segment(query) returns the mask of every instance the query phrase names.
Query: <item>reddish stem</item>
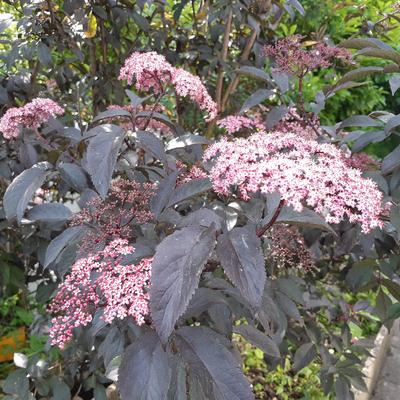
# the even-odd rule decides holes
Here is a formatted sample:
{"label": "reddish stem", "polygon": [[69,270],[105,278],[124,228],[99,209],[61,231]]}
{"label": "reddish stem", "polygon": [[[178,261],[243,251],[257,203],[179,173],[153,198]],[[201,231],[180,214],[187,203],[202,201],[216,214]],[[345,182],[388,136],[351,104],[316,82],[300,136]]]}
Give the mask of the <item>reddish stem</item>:
{"label": "reddish stem", "polygon": [[269,222],[264,226],[258,229],[256,233],[258,237],[260,237],[264,235],[266,231],[272,227],[272,226],[276,221],[285,203],[286,202],[282,199],[281,198],[280,202],[273,215]]}

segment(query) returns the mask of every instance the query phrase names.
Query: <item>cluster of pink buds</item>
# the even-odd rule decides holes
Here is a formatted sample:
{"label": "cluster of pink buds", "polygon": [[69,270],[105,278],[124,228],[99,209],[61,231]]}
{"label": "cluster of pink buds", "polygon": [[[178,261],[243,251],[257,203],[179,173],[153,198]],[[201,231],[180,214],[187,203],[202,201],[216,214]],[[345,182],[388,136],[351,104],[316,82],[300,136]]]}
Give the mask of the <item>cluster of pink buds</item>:
{"label": "cluster of pink buds", "polygon": [[346,157],[345,160],[349,167],[356,168],[362,171],[366,171],[376,169],[378,169],[380,166],[379,162],[373,157],[370,155],[366,153],[360,152],[362,153],[353,153],[350,157]]}
{"label": "cluster of pink buds", "polygon": [[309,206],[325,217],[327,223],[338,223],[346,217],[353,223],[360,222],[364,233],[383,225],[381,217],[383,211],[382,204],[383,196],[374,181],[362,177],[362,171],[349,167],[344,153],[331,144],[321,144],[314,140],[309,140],[290,133],[275,132],[271,134],[260,132],[246,138],[239,138],[229,141],[225,138],[209,147],[204,154],[204,161],[214,160],[210,175],[214,190],[221,195],[229,195],[237,193],[242,199],[247,200],[258,191],[264,194],[279,192],[283,200],[297,211],[301,211],[304,206]]}
{"label": "cluster of pink buds", "polygon": [[155,188],[153,184],[147,183],[142,185],[135,181],[120,179],[113,182],[107,199],[103,200],[99,197],[94,198],[81,212],[75,215],[71,223],[72,226],[85,225],[91,228],[90,232],[86,236],[81,245],[81,251],[86,251],[91,249],[96,246],[116,238],[122,238],[126,239],[132,236],[130,223],[143,224],[152,220],[154,216],[149,209],[149,201],[153,197]]}
{"label": "cluster of pink buds", "polygon": [[304,238],[297,227],[279,224],[275,224],[266,234],[266,238],[268,239],[268,251],[270,259],[277,267],[298,269],[306,272],[312,270],[315,265],[310,251],[305,242]]}
{"label": "cluster of pink buds", "polygon": [[49,307],[49,311],[56,315],[52,320],[52,326],[50,332],[51,343],[62,349],[72,339],[74,328],[87,326],[91,322],[96,311],[101,310],[103,320],[108,323],[112,323],[116,319],[123,319],[130,317],[139,325],[144,324],[149,313],[149,291],[151,272],[152,258],[144,258],[137,264],[122,265],[122,256],[134,253],[134,248],[128,245],[128,240],[116,239],[107,245],[104,250],[76,261],[72,268],[70,273],[60,285],[57,293]]}
{"label": "cluster of pink buds", "polygon": [[295,108],[291,108],[286,114],[273,128],[274,131],[280,132],[285,134],[292,133],[299,136],[308,139],[315,139],[323,133],[320,130],[320,122],[318,117],[314,114],[307,116],[307,120],[299,115]]}
{"label": "cluster of pink buds", "polygon": [[346,49],[328,45],[324,43],[317,43],[307,50],[302,42],[303,36],[299,35],[293,35],[279,40],[273,45],[268,45],[264,47],[264,55],[271,57],[275,60],[276,67],[275,71],[303,77],[308,72],[320,68],[327,68],[331,66],[334,59],[340,59],[347,62],[351,61],[351,53]]}
{"label": "cluster of pink buds", "polygon": [[44,98],[36,98],[22,107],[16,107],[8,109],[4,115],[0,120],[0,130],[6,139],[16,138],[19,136],[21,127],[32,129],[38,129],[43,123],[48,121],[52,117],[64,114],[64,109],[52,100]]}
{"label": "cluster of pink buds", "polygon": [[178,169],[182,169],[182,171],[179,175],[176,184],[178,186],[180,186],[193,180],[207,178],[208,176],[207,172],[204,169],[197,165],[194,165],[188,169],[187,168],[179,159],[177,162],[176,160],[176,166]]}
{"label": "cluster of pink buds", "polygon": [[160,55],[155,52],[134,52],[125,62],[124,66],[120,69],[119,80],[125,80],[130,84],[134,83],[137,90],[144,91],[148,91],[151,89],[157,94],[161,94],[165,92],[167,86],[171,85],[174,87],[176,94],[182,97],[187,97],[197,104],[201,110],[208,112],[209,115],[208,120],[214,119],[217,114],[217,106],[208,93],[200,78],[180,68],[176,68],[166,61],[164,56]]}

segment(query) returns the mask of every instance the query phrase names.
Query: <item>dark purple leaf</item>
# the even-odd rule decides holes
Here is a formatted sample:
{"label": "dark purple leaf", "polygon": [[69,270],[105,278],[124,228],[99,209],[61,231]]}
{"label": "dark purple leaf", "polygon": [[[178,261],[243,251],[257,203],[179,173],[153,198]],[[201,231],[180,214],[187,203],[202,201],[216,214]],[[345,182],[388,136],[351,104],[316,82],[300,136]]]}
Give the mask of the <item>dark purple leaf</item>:
{"label": "dark purple leaf", "polygon": [[3,204],[5,212],[6,218],[10,220],[11,219],[16,218],[18,222],[20,222],[27,206],[37,189],[39,189],[49,173],[48,168],[50,168],[50,163],[39,163],[29,169],[24,171],[14,179],[10,185],[8,186],[3,199]]}
{"label": "dark purple leaf", "polygon": [[266,278],[264,259],[261,247],[261,240],[256,234],[254,226],[247,226],[245,227],[233,228],[231,231],[218,236],[217,245],[217,251],[221,264],[225,271],[228,277],[246,299],[255,307],[260,307]]}
{"label": "dark purple leaf", "polygon": [[157,335],[154,331],[149,331],[144,334],[126,349],[119,369],[118,386],[122,400],[162,400],[167,398],[168,389],[171,377],[171,370],[167,354],[164,350],[160,341]]}
{"label": "dark purple leaf", "polygon": [[183,327],[176,333],[180,339],[180,346],[185,360],[201,379],[202,388],[209,397],[221,400],[253,400],[254,396],[251,390],[249,383],[244,376],[236,359],[226,347],[228,343],[224,337],[217,334],[210,329],[205,327]]}
{"label": "dark purple leaf", "polygon": [[173,329],[177,320],[185,311],[194,292],[198,286],[201,272],[209,257],[214,247],[215,241],[215,233],[212,228],[194,227],[186,227],[165,238],[157,247],[152,266],[152,274],[150,296],[151,300],[150,305],[152,319],[158,333],[163,342],[166,342]]}
{"label": "dark purple leaf", "polygon": [[107,125],[101,125],[90,130],[88,133],[95,134],[95,136],[89,139],[89,144],[87,149],[86,160],[87,161],[86,168],[90,175],[95,188],[103,199],[106,197],[117,159],[124,135],[124,131],[119,127],[115,125],[105,124]]}

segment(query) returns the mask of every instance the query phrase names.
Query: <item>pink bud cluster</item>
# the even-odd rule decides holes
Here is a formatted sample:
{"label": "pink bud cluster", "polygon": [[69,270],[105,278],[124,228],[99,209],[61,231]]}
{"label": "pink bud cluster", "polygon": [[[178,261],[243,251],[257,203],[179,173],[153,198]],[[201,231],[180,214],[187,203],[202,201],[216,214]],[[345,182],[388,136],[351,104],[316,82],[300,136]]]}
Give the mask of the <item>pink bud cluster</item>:
{"label": "pink bud cluster", "polygon": [[345,160],[348,166],[354,168],[356,168],[362,171],[367,171],[373,169],[378,169],[380,166],[379,162],[374,158],[370,155],[362,152],[363,153],[353,153],[350,157],[346,157]]}
{"label": "pink bud cluster", "polygon": [[304,238],[297,227],[280,224],[276,224],[266,233],[266,237],[268,240],[268,251],[270,259],[277,267],[290,268],[295,268],[304,271],[312,270],[315,265],[309,249],[306,244]]}
{"label": "pink bud cluster", "polygon": [[160,55],[155,52],[134,52],[125,62],[124,66],[120,69],[119,80],[126,80],[130,84],[135,83],[135,87],[139,90],[144,91],[148,91],[152,88],[155,93],[160,94],[165,92],[166,86],[171,84],[175,89],[177,95],[184,97],[188,97],[199,106],[200,109],[208,112],[210,121],[217,116],[217,106],[208,93],[200,78],[180,68],[175,68],[166,60],[164,56]]}
{"label": "pink bud cluster", "polygon": [[304,138],[309,139],[316,139],[321,134],[320,129],[320,122],[318,117],[314,114],[308,117],[308,120],[306,120],[300,116],[294,108],[291,108],[288,112],[272,129],[285,134],[288,133],[292,133]]}
{"label": "pink bud cluster", "polygon": [[52,319],[52,326],[50,332],[51,343],[62,349],[72,339],[74,328],[87,326],[91,322],[96,311],[100,309],[103,313],[101,318],[107,323],[111,323],[116,319],[124,319],[131,316],[137,324],[141,325],[145,323],[145,319],[149,314],[149,295],[148,291],[150,284],[152,258],[144,258],[137,264],[122,265],[122,256],[134,253],[134,248],[128,245],[128,240],[116,239],[107,245],[104,250],[76,261],[72,268],[70,273],[60,285],[57,293],[49,307],[49,311],[57,316]]}
{"label": "pink bud cluster", "polygon": [[[182,172],[178,177],[176,184],[178,186],[182,185],[196,179],[203,179],[208,177],[208,175],[206,171],[200,167],[196,165],[193,165],[189,170],[185,171]],[[182,163],[180,163],[177,162],[177,166]],[[183,164],[182,166],[179,166],[179,168],[183,168]]]}
{"label": "pink bud cluster", "polygon": [[307,51],[301,41],[304,37],[300,35],[293,35],[279,40],[273,45],[268,45],[264,47],[264,55],[275,59],[276,66],[275,70],[281,72],[299,76],[304,76],[305,73],[320,68],[327,68],[331,66],[334,59],[340,59],[347,62],[351,60],[351,53],[345,49],[327,45],[323,43],[317,43]]}
{"label": "pink bud cluster", "polygon": [[360,222],[364,233],[383,225],[381,218],[383,196],[373,180],[363,178],[360,170],[349,167],[345,161],[345,154],[331,144],[321,144],[316,141],[305,139],[294,134],[277,132],[270,134],[259,132],[247,138],[239,138],[229,141],[225,138],[209,147],[204,154],[204,161],[215,159],[210,175],[215,192],[224,195],[234,194],[237,190],[240,197],[245,200],[250,199],[252,194],[260,192],[265,194],[279,192],[284,200],[296,210],[301,211],[304,205],[310,206],[323,215],[328,223],[338,223],[346,217],[352,222]]}
{"label": "pink bud cluster", "polygon": [[243,130],[255,129],[264,131],[265,127],[261,121],[257,119],[252,119],[247,117],[241,116],[228,116],[216,122],[218,126],[226,130],[228,134],[233,134],[239,132]]}
{"label": "pink bud cluster", "polygon": [[91,228],[90,232],[87,234],[81,245],[81,251],[90,250],[93,246],[118,238],[128,239],[131,235],[130,223],[143,224],[152,220],[154,216],[149,209],[149,202],[154,194],[154,185],[147,183],[142,185],[138,182],[119,179],[112,184],[109,194],[106,200],[97,197],[90,201],[82,211],[74,216],[71,225],[85,225]]}
{"label": "pink bud cluster", "polygon": [[15,107],[8,110],[0,120],[0,131],[3,132],[4,138],[8,139],[17,138],[20,133],[20,128],[23,127],[31,129],[35,129],[39,128],[41,124],[48,121],[52,117],[64,114],[64,109],[52,100],[44,98],[36,98],[22,107]]}

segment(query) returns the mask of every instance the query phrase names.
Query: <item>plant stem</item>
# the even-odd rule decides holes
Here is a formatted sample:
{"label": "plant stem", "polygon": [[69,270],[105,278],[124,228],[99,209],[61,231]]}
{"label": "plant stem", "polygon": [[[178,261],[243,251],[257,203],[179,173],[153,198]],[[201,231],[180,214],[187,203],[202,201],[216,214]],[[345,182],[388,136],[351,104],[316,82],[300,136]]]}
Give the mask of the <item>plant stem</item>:
{"label": "plant stem", "polygon": [[258,229],[257,232],[256,231],[258,237],[260,237],[264,235],[266,231],[272,227],[272,226],[276,221],[285,203],[285,200],[281,199],[279,204],[274,213],[270,221],[264,226]]}

